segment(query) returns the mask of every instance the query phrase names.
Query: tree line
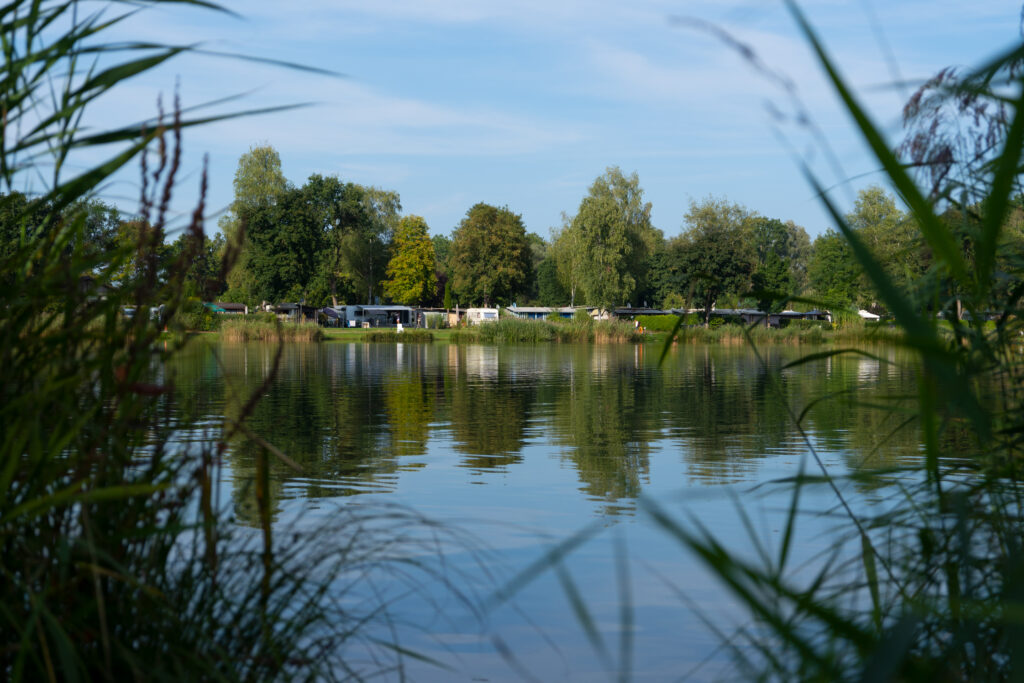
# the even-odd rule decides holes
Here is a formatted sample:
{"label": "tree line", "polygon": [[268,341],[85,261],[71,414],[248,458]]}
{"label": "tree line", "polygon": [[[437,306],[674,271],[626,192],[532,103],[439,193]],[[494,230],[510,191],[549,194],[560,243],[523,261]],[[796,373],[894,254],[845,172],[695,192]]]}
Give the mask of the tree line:
{"label": "tree line", "polygon": [[[508,208],[476,203],[449,235],[433,235],[423,217],[403,213],[399,193],[314,173],[301,187],[291,184],[282,174],[280,156],[271,146],[255,146],[240,157],[234,180],[234,201],[219,223],[220,234],[194,246],[188,233],[157,247],[158,259],[169,264],[182,252],[198,253],[187,276],[188,295],[203,299],[250,303],[300,301],[319,306],[382,301],[432,307],[516,305],[683,308],[703,309],[744,307],[776,311],[786,306],[856,308],[885,312],[843,235],[830,229],[811,241],[805,229],[793,222],[765,216],[724,198],[710,197],[690,203],[679,235],[667,238],[651,221],[651,203],[646,201],[637,174],[611,167],[594,181],[573,215],[563,214],[562,225],[551,230],[548,239],[527,230],[521,216]],[[892,194],[874,185],[860,192],[846,222],[885,266],[891,279],[906,291],[918,290],[927,280],[932,258],[916,225]],[[146,236],[148,225],[100,201],[92,200],[70,208],[67,213],[87,222],[82,245],[68,245],[95,255],[97,262]],[[13,192],[0,198],[0,249],[19,243],[22,221],[15,221],[31,200]],[[1018,200],[1008,222],[1006,254],[1024,250],[1024,202]],[[980,207],[949,208],[943,216],[967,236],[980,219]],[[113,285],[129,284],[140,266],[129,256],[116,268]],[[234,261],[234,268],[224,273],[220,264]],[[238,258],[224,258],[233,249]]]}

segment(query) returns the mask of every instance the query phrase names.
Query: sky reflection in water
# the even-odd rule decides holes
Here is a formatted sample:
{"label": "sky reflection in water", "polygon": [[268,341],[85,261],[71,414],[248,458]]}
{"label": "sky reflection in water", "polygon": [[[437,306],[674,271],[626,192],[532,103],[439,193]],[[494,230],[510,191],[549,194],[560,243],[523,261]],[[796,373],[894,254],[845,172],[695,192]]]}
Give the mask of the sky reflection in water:
{"label": "sky reflection in water", "polygon": [[[689,514],[739,549],[752,545],[736,511],[740,499],[763,541],[775,543],[789,497],[785,487],[755,485],[795,474],[809,448],[790,416],[821,395],[839,396],[817,404],[802,422],[807,435],[834,474],[844,474],[868,459],[873,466],[896,465],[917,457],[917,434],[912,426],[892,433],[904,417],[864,406],[875,398],[914,394],[910,366],[891,349],[876,351],[895,364],[862,357],[832,358],[780,371],[781,366],[809,350],[785,348],[762,349],[764,365],[748,348],[683,346],[674,349],[660,369],[657,346],[611,345],[488,346],[331,343],[287,346],[277,379],[254,413],[249,426],[303,466],[301,475],[276,462],[272,471],[276,518],[291,521],[314,510],[329,518],[331,506],[396,502],[475,534],[498,559],[471,589],[487,594],[550,547],[595,521],[606,527],[565,562],[614,654],[620,621],[616,552],[627,547],[635,623],[632,668],[636,679],[678,677],[713,653],[718,643],[691,608],[696,607],[726,627],[743,619],[716,583],[637,509],[637,496],[647,496],[681,515]],[[518,595],[513,605],[490,613],[486,630],[507,642],[527,669],[543,680],[608,678],[607,665],[594,655],[553,572],[547,572]],[[259,385],[272,362],[274,348],[266,345],[197,345],[171,368],[180,391],[178,410],[211,419],[238,413],[241,397]],[[405,644],[442,657],[456,656],[465,678],[516,679],[514,669],[496,653],[476,622],[449,604],[425,631],[410,633]],[[254,471],[254,445],[240,439],[230,451],[228,483],[234,513],[243,525],[255,519],[247,487]],[[801,521],[801,556],[813,557],[834,519],[810,515]],[[727,657],[719,652],[692,676],[696,681],[722,675]],[[478,557],[455,549],[445,559],[472,577]],[[835,501],[823,488],[806,497],[808,509],[830,510]],[[412,664],[418,680],[450,680],[451,673]],[[866,505],[876,492],[845,485],[848,495]]]}

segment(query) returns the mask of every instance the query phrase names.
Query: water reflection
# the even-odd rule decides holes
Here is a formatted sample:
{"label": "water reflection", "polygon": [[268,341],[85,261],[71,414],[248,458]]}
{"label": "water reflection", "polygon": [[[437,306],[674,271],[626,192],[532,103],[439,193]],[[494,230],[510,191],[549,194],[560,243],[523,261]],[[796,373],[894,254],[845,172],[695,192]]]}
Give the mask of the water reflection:
{"label": "water reflection", "polygon": [[[575,475],[577,493],[567,489],[562,495],[583,495],[605,514],[628,508],[645,488],[754,480],[767,457],[804,454],[807,446],[792,417],[814,402],[800,425],[815,445],[854,468],[867,459],[875,466],[896,464],[918,453],[917,434],[899,410],[899,395],[913,395],[913,374],[891,350],[883,362],[864,357],[835,357],[782,370],[801,351],[787,348],[763,350],[761,360],[745,348],[683,346],[674,350],[659,369],[656,349],[626,345],[516,347],[326,343],[285,347],[279,372],[266,397],[255,405],[249,422],[253,430],[301,464],[302,475],[273,462],[274,500],[399,491],[403,481],[452,464],[472,482],[487,484],[520,471],[531,477],[539,459],[554,460]],[[266,345],[198,345],[168,368],[180,389],[175,410],[217,421],[222,415],[238,418],[250,393],[260,386],[273,364],[274,347]],[[255,518],[245,488],[253,474],[256,445],[240,435],[231,445],[229,457],[236,493],[236,509],[242,520]],[[655,462],[664,473],[655,481]]]}

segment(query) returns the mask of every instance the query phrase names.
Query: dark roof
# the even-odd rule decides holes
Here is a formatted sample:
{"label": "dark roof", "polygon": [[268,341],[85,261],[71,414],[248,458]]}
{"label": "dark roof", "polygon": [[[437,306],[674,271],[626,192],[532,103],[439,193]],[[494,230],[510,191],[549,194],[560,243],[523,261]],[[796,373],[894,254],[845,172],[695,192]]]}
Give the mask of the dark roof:
{"label": "dark roof", "polygon": [[356,308],[371,312],[405,311],[412,311],[412,307],[401,305],[356,305]]}

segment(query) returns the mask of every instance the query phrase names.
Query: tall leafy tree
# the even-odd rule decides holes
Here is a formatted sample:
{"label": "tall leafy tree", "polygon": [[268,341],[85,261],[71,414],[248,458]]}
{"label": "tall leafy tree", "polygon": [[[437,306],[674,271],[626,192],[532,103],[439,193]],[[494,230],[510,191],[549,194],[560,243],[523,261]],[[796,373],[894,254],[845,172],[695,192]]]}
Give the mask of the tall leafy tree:
{"label": "tall leafy tree", "polygon": [[221,265],[226,242],[226,238],[219,233],[212,238],[190,232],[183,232],[169,245],[168,256],[171,260],[177,259],[186,254],[192,255],[187,265],[183,280],[186,296],[197,297],[204,301],[215,301],[225,289],[224,275]]}
{"label": "tall leafy tree", "polygon": [[435,255],[435,273],[437,284],[434,295],[431,301],[432,305],[450,308],[451,294],[449,259],[452,242],[450,237],[443,235],[434,235],[431,239]]}
{"label": "tall leafy tree", "polygon": [[363,188],[355,184],[343,182],[337,177],[312,174],[302,188],[311,206],[317,230],[322,236],[323,246],[319,256],[314,288],[318,293],[323,290],[325,298],[329,294],[332,305],[338,306],[340,297],[346,300],[357,297],[361,292],[361,287],[357,288],[355,276],[348,267],[349,241],[352,234],[361,235],[368,231],[370,216],[364,201]]}
{"label": "tall leafy tree", "polygon": [[806,269],[806,246],[809,242],[805,231],[791,222],[785,223],[777,219],[754,215],[748,222],[753,245],[755,261],[751,281],[752,288],[758,295],[758,309],[766,311],[778,311],[782,309],[785,296],[797,293],[798,279]]}
{"label": "tall leafy tree", "polygon": [[144,278],[151,276],[158,282],[166,281],[173,251],[172,245],[163,241],[163,234],[147,221],[139,219],[120,222],[113,240],[113,248],[115,252],[127,256],[123,262],[115,263],[111,273],[111,283],[127,290],[137,287]]}
{"label": "tall leafy tree", "polygon": [[366,221],[353,224],[352,229],[344,231],[341,241],[341,254],[345,272],[366,294],[368,303],[372,303],[389,261],[391,240],[398,223],[401,210],[399,193],[374,187],[355,186],[359,189]]}
{"label": "tall leafy tree", "polygon": [[575,269],[579,273],[582,292],[587,302],[609,308],[627,301],[644,281],[647,258],[661,240],[661,234],[650,224],[651,203],[643,201],[643,194],[636,172],[626,177],[618,167],[611,167],[594,181],[569,227],[577,246],[573,257],[580,260]]}
{"label": "tall leafy tree", "polygon": [[232,209],[236,214],[276,203],[289,185],[283,173],[280,156],[276,149],[268,144],[263,145],[254,145],[240,157],[233,182],[235,196]]}
{"label": "tall leafy tree", "polygon": [[393,254],[387,266],[387,279],[384,283],[384,293],[393,300],[406,305],[421,305],[434,296],[436,286],[435,255],[427,224],[423,218],[415,215],[402,218],[395,232],[392,249]]}
{"label": "tall leafy tree", "polygon": [[693,201],[684,217],[685,230],[681,244],[681,256],[694,297],[705,311],[705,324],[709,323],[711,311],[717,299],[725,293],[742,294],[748,292],[755,263],[755,254],[751,243],[748,223],[751,215],[745,208],[724,199],[708,198],[698,203]]}
{"label": "tall leafy tree", "polygon": [[652,254],[648,262],[648,290],[651,301],[656,305],[666,308],[681,306],[685,301],[685,295],[688,286],[688,282],[683,253],[684,241],[678,236],[667,242],[665,246]]}
{"label": "tall leafy tree", "polygon": [[443,273],[447,274],[449,270],[448,266],[448,262],[451,250],[452,239],[445,235],[434,235],[431,239],[434,250],[436,262],[435,270],[439,273]]}
{"label": "tall leafy tree", "polygon": [[[883,265],[895,284],[907,291],[914,290],[921,277],[927,270],[930,260],[929,256],[923,249],[923,240],[917,225],[897,204],[895,198],[879,186],[871,186],[859,192],[853,211],[846,216],[847,221]],[[861,280],[862,289],[866,292],[871,290],[868,278],[864,276]]]}
{"label": "tall leafy tree", "polygon": [[814,294],[829,305],[835,307],[848,307],[860,297],[862,273],[845,238],[832,229],[814,239],[808,270],[808,283]]}
{"label": "tall leafy tree", "polygon": [[228,242],[241,251],[239,257],[227,278],[228,290],[225,295],[226,300],[256,302],[259,298],[256,293],[259,286],[251,266],[252,249],[247,239],[247,227],[242,219],[242,215],[251,215],[275,204],[288,188],[288,183],[282,171],[280,156],[271,145],[252,145],[239,159],[233,181],[234,197],[230,210],[219,220],[218,225]]}
{"label": "tall leafy tree", "polygon": [[528,301],[536,302],[539,296],[539,268],[546,258],[550,245],[543,237],[538,234],[530,231],[527,235],[527,240],[530,247],[530,254],[531,264],[530,271],[532,276],[528,282],[527,290],[523,293],[527,296]]}
{"label": "tall leafy tree", "polygon": [[571,228],[572,217],[563,213],[562,217],[563,223],[561,230],[552,229],[552,238],[549,254],[554,261],[558,280],[562,288],[567,294],[571,306],[575,306],[577,293],[580,292],[580,284],[584,269],[586,265],[583,250],[583,244],[580,232]]}
{"label": "tall leafy tree", "polygon": [[323,234],[315,203],[311,201],[303,188],[291,188],[278,196],[274,204],[263,204],[253,207],[242,207],[240,217],[248,227],[247,236],[249,247],[248,265],[255,282],[253,293],[257,300],[276,301],[295,301],[307,298],[318,264],[323,243]]}
{"label": "tall leafy tree", "polygon": [[510,303],[516,296],[526,291],[531,277],[531,249],[521,217],[505,207],[499,208],[483,203],[479,203],[470,208],[454,233],[450,257],[451,281],[459,302],[466,304],[481,303],[485,305]]}
{"label": "tall leafy tree", "polygon": [[539,264],[536,271],[537,297],[542,306],[562,306],[569,302],[569,295],[559,280],[557,262],[551,253]]}
{"label": "tall leafy tree", "polygon": [[[75,221],[81,223],[80,229],[75,229],[70,239],[63,249],[67,256],[76,251],[87,258],[101,261],[118,244],[118,236],[123,220],[117,208],[95,198],[87,198],[76,201],[60,212],[61,222]],[[24,238],[29,240],[44,233],[48,225],[45,217],[52,212],[52,204],[44,198],[31,198],[17,191],[0,196],[0,255],[12,252]]]}

